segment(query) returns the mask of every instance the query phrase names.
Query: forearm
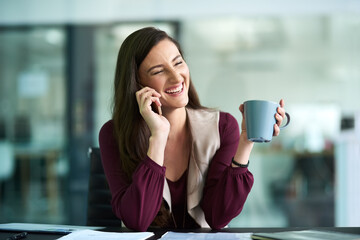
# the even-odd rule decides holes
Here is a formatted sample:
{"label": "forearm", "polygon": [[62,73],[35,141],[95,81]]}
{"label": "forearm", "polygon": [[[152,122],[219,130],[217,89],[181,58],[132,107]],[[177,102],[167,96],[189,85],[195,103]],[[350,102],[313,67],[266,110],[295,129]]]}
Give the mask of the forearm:
{"label": "forearm", "polygon": [[213,229],[220,229],[224,227],[235,217],[240,214],[242,210],[248,195],[252,187],[253,183],[253,175],[249,172],[247,168],[234,168],[228,167],[225,171],[223,175],[214,187],[210,189],[206,189],[203,200],[201,205],[208,223]]}
{"label": "forearm", "polygon": [[133,181],[123,193],[119,193],[114,196],[112,203],[117,216],[122,220],[127,227],[139,231],[144,231],[148,228],[158,212],[162,201],[162,196],[164,184],[164,169],[159,169],[150,159],[146,159],[147,163],[139,167],[135,172],[133,176]]}
{"label": "forearm", "polygon": [[[246,131],[243,131],[240,136],[240,138],[236,153],[235,152],[234,160],[239,163],[245,165],[248,163],[250,156],[254,143],[248,140],[247,138]],[[232,167],[237,167],[236,165],[232,163]]]}
{"label": "forearm", "polygon": [[117,144],[113,136],[113,122],[109,120],[101,129],[99,135],[99,142],[102,162],[106,176],[112,195],[112,208],[117,217],[121,219],[128,228],[134,229],[140,231],[147,229],[155,217],[159,210],[162,200],[162,196],[165,178],[165,168],[159,165],[154,161],[148,157],[144,158],[139,164],[137,168],[132,175],[131,180],[126,178],[126,173],[121,167],[121,161]]}
{"label": "forearm", "polygon": [[158,164],[158,165],[163,166],[164,160],[164,154],[167,140],[167,136],[163,136],[155,135],[156,136],[151,136],[149,139],[149,147],[147,153],[148,157]]}

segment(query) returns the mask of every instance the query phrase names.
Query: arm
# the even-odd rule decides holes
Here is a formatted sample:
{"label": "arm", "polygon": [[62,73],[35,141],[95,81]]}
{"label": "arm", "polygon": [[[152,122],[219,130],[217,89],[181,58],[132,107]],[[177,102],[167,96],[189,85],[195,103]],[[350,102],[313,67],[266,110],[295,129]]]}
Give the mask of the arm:
{"label": "arm", "polygon": [[164,159],[164,153],[167,140],[170,129],[170,124],[167,119],[163,116],[153,111],[151,105],[155,103],[160,109],[161,104],[159,99],[161,95],[153,89],[148,87],[145,87],[136,92],[136,97],[139,107],[140,113],[148,126],[150,130],[151,134],[149,141],[149,146],[147,154],[151,159],[159,165],[163,167]]}
{"label": "arm", "polygon": [[[235,217],[240,213],[253,184],[253,177],[247,168],[233,167],[231,165],[231,161],[238,149],[241,148],[239,142],[239,127],[235,118],[229,114],[221,113],[219,125],[220,136],[221,144],[219,149],[214,156],[210,165],[204,189],[201,205],[208,223],[213,229],[219,229],[225,226]],[[246,160],[243,164],[247,164]]]}
{"label": "arm", "polygon": [[112,195],[112,205],[115,215],[121,219],[128,228],[140,231],[145,231],[154,219],[161,206],[165,175],[165,168],[156,163],[148,157],[145,158],[134,172],[131,184],[127,183],[123,176],[123,173],[120,166],[120,162],[118,150],[113,134],[113,125],[111,121],[109,121],[101,128],[99,136],[99,141],[103,166]]}
{"label": "arm", "polygon": [[[247,135],[246,126],[244,118],[244,104],[239,105],[239,109],[242,114],[242,121],[241,126],[242,132],[241,130],[240,140],[236,153],[234,157],[234,160],[238,163],[246,165],[248,162],[249,157],[254,143],[247,140]],[[278,136],[280,132],[280,126],[282,122],[285,117],[285,111],[284,106],[285,104],[283,99],[281,99],[279,103],[280,106],[277,109],[277,113],[275,114],[276,124],[274,124],[274,129],[273,136]],[[236,167],[236,165],[232,163],[232,167]]]}

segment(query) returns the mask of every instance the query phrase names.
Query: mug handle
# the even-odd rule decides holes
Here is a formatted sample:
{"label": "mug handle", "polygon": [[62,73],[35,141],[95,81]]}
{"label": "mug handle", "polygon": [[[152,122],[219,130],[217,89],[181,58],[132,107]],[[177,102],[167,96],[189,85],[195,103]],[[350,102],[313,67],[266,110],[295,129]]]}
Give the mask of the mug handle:
{"label": "mug handle", "polygon": [[286,124],[285,125],[280,127],[280,129],[282,129],[286,127],[287,127],[290,122],[290,114],[286,112],[285,113],[287,120]]}

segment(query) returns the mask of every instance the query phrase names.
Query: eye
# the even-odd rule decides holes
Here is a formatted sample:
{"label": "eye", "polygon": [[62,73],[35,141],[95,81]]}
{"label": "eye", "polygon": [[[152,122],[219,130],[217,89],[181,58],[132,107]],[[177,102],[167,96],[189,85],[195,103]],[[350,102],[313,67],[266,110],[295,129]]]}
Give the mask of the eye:
{"label": "eye", "polygon": [[175,63],[175,66],[179,65],[183,63],[183,61],[179,61]]}
{"label": "eye", "polygon": [[151,75],[155,75],[159,74],[163,72],[163,70],[159,70],[157,71],[152,73]]}

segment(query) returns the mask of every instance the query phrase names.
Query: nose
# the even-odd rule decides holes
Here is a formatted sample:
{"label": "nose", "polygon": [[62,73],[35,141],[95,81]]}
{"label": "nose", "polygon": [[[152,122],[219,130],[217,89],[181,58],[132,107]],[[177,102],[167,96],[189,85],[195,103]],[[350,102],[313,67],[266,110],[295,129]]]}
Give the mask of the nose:
{"label": "nose", "polygon": [[168,80],[171,82],[178,83],[183,81],[183,79],[180,72],[175,69],[170,69],[169,71]]}

